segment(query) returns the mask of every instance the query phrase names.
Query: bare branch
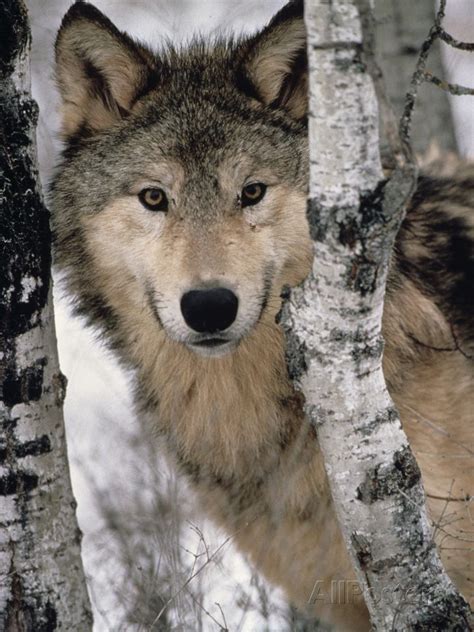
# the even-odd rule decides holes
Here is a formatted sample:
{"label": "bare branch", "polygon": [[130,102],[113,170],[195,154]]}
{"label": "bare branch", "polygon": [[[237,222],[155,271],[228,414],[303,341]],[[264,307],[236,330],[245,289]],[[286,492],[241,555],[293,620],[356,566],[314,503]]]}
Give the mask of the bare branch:
{"label": "bare branch", "polygon": [[441,79],[434,75],[429,71],[424,71],[423,76],[424,80],[434,84],[436,86],[453,95],[461,96],[464,95],[474,95],[474,88],[465,87],[458,84],[452,84]]}
{"label": "bare branch", "polygon": [[163,606],[153,621],[152,626],[156,624],[162,616],[168,607],[176,598],[183,590],[185,590],[192,580],[198,576],[212,561],[225,546],[225,545],[235,537],[235,534],[232,534],[223,541],[219,546],[198,569],[189,576],[189,577],[176,593],[171,596]]}
{"label": "bare branch", "polygon": [[435,76],[425,68],[430,51],[436,40],[440,39],[450,45],[461,50],[474,51],[474,43],[469,43],[458,41],[443,29],[442,22],[445,16],[447,0],[441,0],[439,8],[436,14],[434,23],[426,39],[422,45],[416,66],[412,78],[409,89],[406,95],[405,104],[400,123],[400,135],[403,141],[409,142],[410,138],[412,116],[417,97],[419,85],[425,81],[432,83],[443,90],[453,95],[474,95],[474,89],[456,84],[452,84]]}
{"label": "bare branch", "polygon": [[474,52],[474,42],[465,42],[458,40],[454,38],[447,32],[443,28],[439,28],[438,35],[440,39],[451,46],[460,50],[468,51],[470,52]]}
{"label": "bare branch", "polygon": [[[413,110],[415,105],[420,84],[424,81],[424,75],[427,61],[430,50],[438,36],[439,30],[436,24],[430,30],[427,39],[423,42],[410,85],[405,98],[405,104],[400,122],[400,136],[403,142],[410,143],[411,131],[411,126]],[[438,20],[443,8],[440,8],[437,15]]]}

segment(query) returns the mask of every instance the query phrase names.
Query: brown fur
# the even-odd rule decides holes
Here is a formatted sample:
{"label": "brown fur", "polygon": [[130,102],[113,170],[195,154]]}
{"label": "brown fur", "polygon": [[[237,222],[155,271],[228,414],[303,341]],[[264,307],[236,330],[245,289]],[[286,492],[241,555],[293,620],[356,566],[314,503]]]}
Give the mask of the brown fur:
{"label": "brown fur", "polygon": [[[283,335],[276,321],[282,286],[299,283],[309,271],[313,251],[305,218],[307,188],[306,81],[301,1],[286,6],[261,34],[237,44],[194,45],[185,53],[172,51],[155,58],[118,31],[90,5],[75,5],[63,23],[57,46],[59,82],[65,104],[64,131],[69,144],[53,188],[58,263],[66,272],[70,290],[78,299],[78,310],[103,329],[122,361],[136,370],[137,406],[173,459],[194,484],[206,511],[232,534],[238,544],[269,579],[285,587],[292,601],[343,630],[367,630],[367,614],[357,586],[342,604],[331,604],[329,597],[333,580],[353,581],[353,572],[335,518],[315,431],[309,427],[287,373]],[[423,177],[399,236],[392,262],[383,320],[385,342],[384,374],[421,468],[443,561],[466,597],[473,597],[468,546],[472,531],[469,510],[472,446],[473,374],[469,348],[473,341],[472,304],[466,299],[468,268],[471,264],[474,179],[471,169],[448,178]],[[191,287],[228,286],[239,296],[239,312],[233,351],[219,357],[203,357],[194,351],[179,311],[179,297]],[[166,214],[146,211],[138,199],[140,190],[157,185],[166,190],[171,206]],[[269,187],[259,206],[241,209],[239,192],[249,176]]]}

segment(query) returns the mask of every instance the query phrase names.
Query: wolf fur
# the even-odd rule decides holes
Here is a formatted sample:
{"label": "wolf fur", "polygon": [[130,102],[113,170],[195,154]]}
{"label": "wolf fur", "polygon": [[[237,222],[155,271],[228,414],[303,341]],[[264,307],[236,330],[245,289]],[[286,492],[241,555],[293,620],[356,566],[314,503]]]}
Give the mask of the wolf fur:
{"label": "wolf fur", "polygon": [[[312,251],[305,216],[308,174],[306,111],[307,74],[302,1],[287,4],[260,34],[237,41],[193,42],[186,50],[167,49],[156,55],[117,30],[95,7],[82,1],[74,4],[64,18],[56,43],[57,77],[63,104],[64,155],[52,187],[57,265],[66,272],[68,287],[77,300],[77,311],[102,330],[122,361],[136,372],[136,400],[138,409],[176,463],[194,485],[207,512],[230,532],[239,546],[269,579],[284,587],[293,603],[345,630],[368,629],[367,614],[358,590],[342,604],[332,605],[319,594],[329,594],[332,580],[354,578],[336,520],[315,432],[306,422],[299,397],[286,374],[284,337],[276,321],[282,286],[299,283],[310,270]],[[474,169],[460,166],[449,176],[422,175],[398,238],[393,256],[383,318],[385,378],[421,468],[444,566],[466,596],[472,598],[469,504],[471,493],[474,323],[472,316]],[[201,347],[180,313],[180,297],[192,288],[227,287],[238,297],[238,314],[220,348]],[[139,200],[140,190],[159,186],[169,198],[168,212],[148,210]],[[259,204],[242,208],[242,188],[249,182],[265,182],[268,190]]]}

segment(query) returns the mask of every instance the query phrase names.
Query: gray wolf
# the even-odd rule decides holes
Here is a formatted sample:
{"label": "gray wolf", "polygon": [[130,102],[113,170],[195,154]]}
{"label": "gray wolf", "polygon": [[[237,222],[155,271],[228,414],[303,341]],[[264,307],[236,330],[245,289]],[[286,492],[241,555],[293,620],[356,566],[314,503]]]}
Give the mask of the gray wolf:
{"label": "gray wolf", "polygon": [[[337,525],[315,432],[305,421],[299,396],[293,389],[286,370],[284,339],[275,318],[280,308],[282,286],[298,284],[309,271],[312,250],[305,218],[308,170],[305,33],[301,0],[287,4],[259,34],[238,40],[195,41],[182,51],[169,47],[156,55],[120,31],[92,5],[78,1],[65,16],[56,43],[57,79],[61,95],[65,149],[51,190],[57,264],[66,274],[69,291],[76,297],[76,310],[102,331],[122,362],[135,370],[137,407],[182,472],[192,481],[206,512],[235,536],[236,543],[268,578],[285,588],[291,601],[342,630],[368,629],[367,614],[359,594],[337,606],[315,597],[314,587],[328,594],[333,580],[354,578]],[[466,596],[473,596],[468,566],[469,491],[473,398],[472,345],[474,330],[472,295],[474,177],[472,168],[459,166],[450,176],[423,175],[399,234],[393,255],[383,318],[385,378],[419,462],[445,566]],[[456,520],[445,524],[446,507]]]}

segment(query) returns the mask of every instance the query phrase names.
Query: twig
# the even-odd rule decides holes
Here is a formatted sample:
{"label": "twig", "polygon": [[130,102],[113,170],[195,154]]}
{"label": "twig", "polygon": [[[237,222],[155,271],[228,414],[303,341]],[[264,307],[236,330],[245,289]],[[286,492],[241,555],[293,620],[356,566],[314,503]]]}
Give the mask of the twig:
{"label": "twig", "polygon": [[451,334],[453,338],[454,343],[454,347],[436,347],[419,340],[416,336],[412,334],[408,334],[411,340],[420,346],[433,351],[440,352],[458,352],[462,355],[467,359],[472,360],[473,356],[464,351],[460,345],[455,331],[453,325],[450,325]]}
{"label": "twig", "polygon": [[214,552],[184,583],[175,594],[171,596],[163,606],[153,621],[152,626],[159,620],[165,611],[172,602],[189,584],[196,576],[198,576],[219,552],[234,536],[234,533],[224,540],[224,541]]}
{"label": "twig", "polygon": [[[412,116],[418,93],[418,87],[423,82],[424,78],[425,69],[429,53],[432,46],[438,37],[439,30],[436,22],[430,30],[427,38],[423,43],[420,52],[410,84],[410,87],[405,97],[405,103],[399,126],[400,134],[403,143],[410,144]],[[438,18],[442,9],[440,8],[437,15]]]}
{"label": "twig", "polygon": [[[442,526],[438,525],[438,530],[446,536],[442,540],[449,538],[457,540],[463,542],[474,543],[474,537],[467,537],[460,534],[460,532],[456,533],[451,533]],[[444,550],[449,550],[448,547],[444,547]],[[461,518],[456,519],[460,520]]]}
{"label": "twig", "polygon": [[452,84],[437,77],[426,70],[426,63],[431,49],[436,40],[440,39],[455,48],[468,51],[474,51],[474,43],[463,42],[455,39],[450,34],[446,32],[442,26],[442,22],[445,16],[447,0],[441,0],[439,8],[436,14],[435,20],[426,39],[422,45],[419,56],[405,100],[405,104],[400,121],[399,131],[402,142],[410,143],[412,116],[417,97],[419,85],[425,81],[433,84],[451,94],[456,95],[474,95],[474,89],[456,84]]}
{"label": "twig", "polygon": [[450,487],[448,494],[448,497],[443,508],[438,520],[435,524],[434,522],[433,541],[434,541],[437,531],[441,528],[442,522],[448,506],[449,504],[449,499],[451,496],[452,490],[454,485],[455,479],[452,479]]}
{"label": "twig", "polygon": [[441,40],[453,47],[458,49],[467,51],[474,52],[474,42],[465,42],[458,40],[454,38],[447,32],[442,28],[440,28],[438,36]]}
{"label": "twig", "polygon": [[222,618],[224,623],[224,629],[227,630],[229,629],[227,623],[225,615],[223,610],[219,602],[215,602],[215,604],[219,609],[221,613]]}
{"label": "twig", "polygon": [[469,502],[474,498],[467,494],[465,495],[467,496],[453,497],[449,497],[426,493],[426,496],[433,499],[438,500],[440,500],[452,502]]}
{"label": "twig", "polygon": [[[198,600],[192,593],[191,591],[187,591],[189,595],[193,601],[219,628],[219,632],[230,632],[225,621],[225,616],[224,619],[224,626],[204,607],[203,603]],[[220,610],[222,615],[223,615],[222,609],[221,609],[219,604],[216,603]]]}
{"label": "twig", "polygon": [[423,77],[425,81],[432,83],[443,90],[453,95],[457,96],[470,95],[474,95],[474,88],[465,87],[458,84],[452,84],[441,79],[434,75],[429,71],[423,71]]}

